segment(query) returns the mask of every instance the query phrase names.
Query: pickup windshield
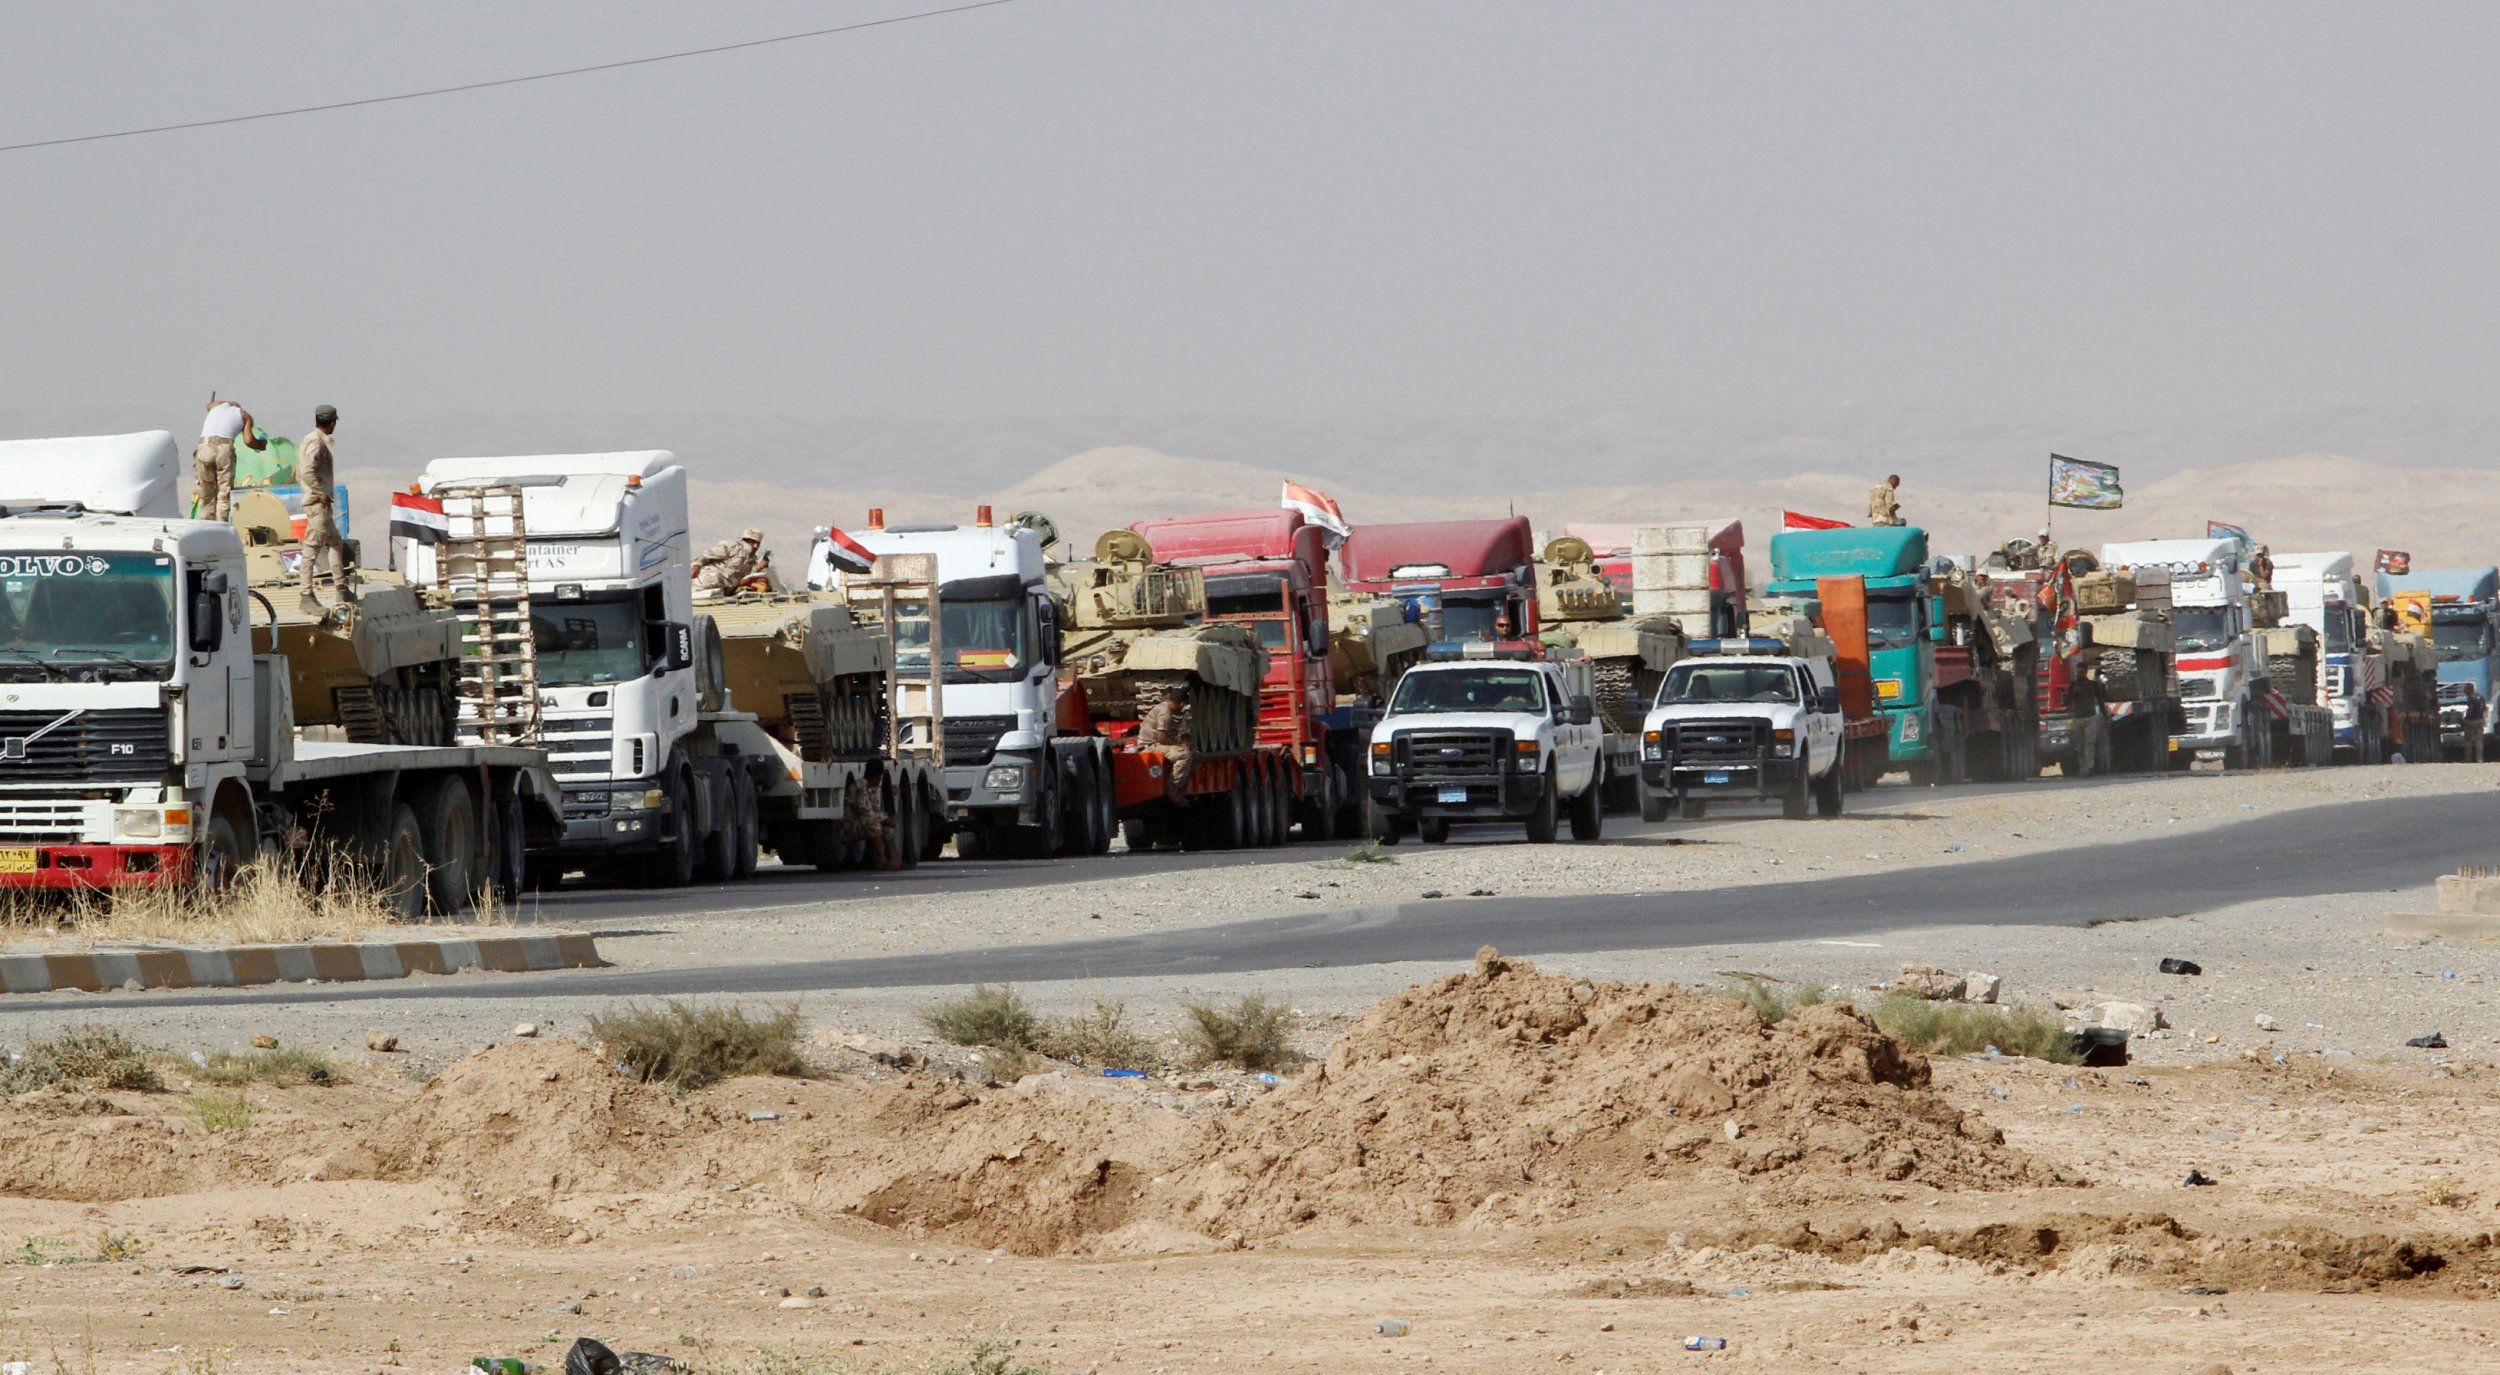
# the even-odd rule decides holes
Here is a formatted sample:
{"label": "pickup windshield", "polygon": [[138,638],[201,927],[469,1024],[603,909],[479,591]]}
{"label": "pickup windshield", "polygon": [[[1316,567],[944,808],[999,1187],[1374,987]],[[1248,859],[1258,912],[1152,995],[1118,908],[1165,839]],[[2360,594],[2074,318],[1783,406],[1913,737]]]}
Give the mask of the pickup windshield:
{"label": "pickup windshield", "polygon": [[532,631],[539,681],[551,686],[576,686],[630,681],[643,677],[650,667],[644,650],[643,599],[639,594],[625,593],[591,597],[578,601],[532,600]]}
{"label": "pickup windshield", "polygon": [[114,676],[160,680],[171,677],[175,637],[173,565],[170,557],[151,553],[53,553],[0,553],[0,681],[34,681],[48,678]]}
{"label": "pickup windshield", "polygon": [[1875,650],[1906,648],[1916,643],[1918,632],[1918,596],[1913,592],[1905,591],[1869,595],[1866,602],[1869,648]]}
{"label": "pickup windshield", "polygon": [[2230,639],[2230,608],[2210,607],[2175,607],[2172,613],[2178,649],[2182,651],[2211,651],[2223,648]]}
{"label": "pickup windshield", "polygon": [[1541,675],[1520,669],[1483,668],[1433,672],[1411,672],[1402,679],[1388,711],[1392,714],[1413,714],[1473,712],[1545,712],[1546,702]]}
{"label": "pickup windshield", "polygon": [[1793,703],[1797,701],[1795,672],[1785,665],[1687,662],[1673,666],[1661,688],[1658,706],[1735,702],[1752,703]]}

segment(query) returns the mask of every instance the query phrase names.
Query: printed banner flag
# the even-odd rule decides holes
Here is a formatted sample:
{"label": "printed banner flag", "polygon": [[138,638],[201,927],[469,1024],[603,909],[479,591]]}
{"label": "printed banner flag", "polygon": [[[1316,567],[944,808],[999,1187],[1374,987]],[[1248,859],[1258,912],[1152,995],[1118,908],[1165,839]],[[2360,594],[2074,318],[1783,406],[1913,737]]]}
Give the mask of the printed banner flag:
{"label": "printed banner flag", "polygon": [[1789,510],[1783,510],[1783,529],[1794,531],[1850,528],[1850,522],[1813,516]]}
{"label": "printed banner flag", "polygon": [[2245,528],[2229,523],[2216,521],[2208,518],[2206,534],[2208,538],[2229,538],[2236,542],[2242,555],[2246,555],[2253,545],[2253,541]]}
{"label": "printed banner flag", "polygon": [[2115,465],[2070,458],[2052,453],[2050,460],[2048,499],[2051,506],[2101,510],[2119,509],[2124,503],[2119,468]]}
{"label": "printed banner flag", "polygon": [[2411,559],[2409,551],[2380,549],[2376,553],[2374,564],[2375,571],[2400,576],[2409,574]]}
{"label": "printed banner flag", "polygon": [[1308,522],[1326,531],[1328,545],[1332,549],[1339,547],[1350,534],[1350,528],[1336,502],[1325,494],[1286,480],[1282,485],[1282,508],[1300,512]]}
{"label": "printed banner flag", "polygon": [[430,546],[440,543],[447,536],[448,522],[439,499],[403,491],[392,494],[389,535],[393,539],[406,539]]}
{"label": "printed banner flag", "polygon": [[828,528],[825,555],[835,571],[857,575],[867,574],[873,569],[874,553],[838,528]]}

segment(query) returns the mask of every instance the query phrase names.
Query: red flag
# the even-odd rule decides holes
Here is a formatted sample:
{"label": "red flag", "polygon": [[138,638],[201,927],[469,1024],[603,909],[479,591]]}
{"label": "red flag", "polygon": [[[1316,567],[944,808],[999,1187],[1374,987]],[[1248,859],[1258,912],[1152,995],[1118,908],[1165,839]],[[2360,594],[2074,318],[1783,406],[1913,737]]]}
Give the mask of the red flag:
{"label": "red flag", "polygon": [[853,574],[867,574],[872,570],[875,556],[868,548],[837,528],[828,528],[826,555],[835,570]]}
{"label": "red flag", "polygon": [[1299,511],[1309,523],[1319,526],[1326,532],[1332,549],[1350,534],[1350,528],[1336,502],[1325,494],[1286,480],[1283,484],[1281,505],[1286,509]]}
{"label": "red flag", "polygon": [[1850,528],[1850,522],[1807,515],[1790,510],[1784,510],[1783,530],[1813,530]]}

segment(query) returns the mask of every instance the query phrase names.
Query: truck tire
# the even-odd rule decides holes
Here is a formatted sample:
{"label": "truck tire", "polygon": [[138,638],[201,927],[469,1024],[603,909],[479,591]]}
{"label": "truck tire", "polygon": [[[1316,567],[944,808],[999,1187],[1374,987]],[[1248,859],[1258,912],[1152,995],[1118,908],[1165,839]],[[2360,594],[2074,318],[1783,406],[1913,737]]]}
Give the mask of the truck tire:
{"label": "truck tire", "polygon": [[1263,791],[1266,801],[1266,816],[1262,847],[1267,848],[1281,847],[1289,841],[1292,827],[1292,797],[1290,781],[1281,767],[1270,767],[1266,772]]}
{"label": "truck tire", "polygon": [[1334,837],[1336,820],[1340,806],[1337,776],[1332,765],[1321,768],[1316,793],[1298,806],[1296,820],[1300,830],[1300,839],[1306,843],[1325,843]]}
{"label": "truck tire", "polygon": [[734,777],[732,790],[734,846],[734,856],[730,878],[734,881],[744,881],[754,876],[760,864],[761,824],[760,804],[752,775],[741,769]]}
{"label": "truck tire", "polygon": [[683,887],[692,881],[696,864],[698,841],[689,780],[683,767],[670,771],[663,785],[667,814],[675,818],[674,836],[640,857],[636,874],[642,886],[657,888]]}
{"label": "truck tire", "polygon": [[1671,796],[1653,793],[1644,788],[1640,793],[1640,815],[1643,822],[1649,824],[1659,824],[1668,820],[1674,809],[1674,800]]}
{"label": "truck tire", "polygon": [[1608,781],[1601,764],[1589,783],[1570,805],[1570,831],[1575,842],[1595,841],[1602,837],[1606,796]]}
{"label": "truck tire", "polygon": [[1097,816],[1094,845],[1090,853],[1096,856],[1108,854],[1113,838],[1121,831],[1117,795],[1118,779],[1116,762],[1108,743],[1097,742],[1093,755],[1098,785],[1096,802]]}
{"label": "truck tire", "polygon": [[1846,760],[1845,754],[1820,778],[1814,780],[1812,786],[1815,815],[1824,818],[1836,818],[1842,816],[1844,809],[1843,776],[1845,772]]}
{"label": "truck tire", "polygon": [[417,812],[403,801],[392,806],[375,872],[383,907],[394,921],[415,922],[423,919],[429,899],[423,835]]}
{"label": "truck tire", "polygon": [[221,805],[212,814],[198,855],[197,876],[202,886],[212,892],[222,892],[232,885],[242,868],[252,862],[255,848],[251,834],[237,821],[237,808]]}
{"label": "truck tire", "polygon": [[[707,884],[724,883],[730,880],[735,870],[738,832],[734,776],[723,776],[718,779],[717,805],[711,808],[714,826],[698,835],[694,879]],[[700,789],[706,781],[698,775],[697,785]]]}
{"label": "truck tire", "polygon": [[412,801],[418,819],[430,908],[436,915],[457,916],[472,910],[486,887],[486,842],[473,794],[464,776],[450,775],[428,781],[420,787]]}
{"label": "truck tire", "polygon": [[1451,821],[1445,817],[1424,817],[1417,820],[1417,836],[1422,843],[1429,845],[1447,844],[1451,831]]}
{"label": "truck tire", "polygon": [[1550,844],[1556,840],[1559,832],[1559,801],[1553,776],[1549,773],[1542,778],[1538,797],[1525,821],[1526,837],[1532,844]]}
{"label": "truck tire", "polygon": [[1707,799],[1698,797],[1682,797],[1677,800],[1677,808],[1680,819],[1691,821],[1706,819],[1708,806]]}
{"label": "truck tire", "polygon": [[501,800],[493,809],[493,832],[495,846],[491,867],[492,877],[491,888],[498,900],[507,903],[517,902],[527,877],[526,833],[521,800],[517,795]]}

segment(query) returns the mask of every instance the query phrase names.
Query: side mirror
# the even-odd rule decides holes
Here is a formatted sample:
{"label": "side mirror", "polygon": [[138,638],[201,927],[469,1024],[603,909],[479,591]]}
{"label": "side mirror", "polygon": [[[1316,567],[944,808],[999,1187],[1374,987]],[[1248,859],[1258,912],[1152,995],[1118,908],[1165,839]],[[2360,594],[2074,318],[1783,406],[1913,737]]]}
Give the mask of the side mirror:
{"label": "side mirror", "polygon": [[221,571],[208,571],[202,573],[199,580],[199,591],[221,597],[231,589],[228,573]]}
{"label": "side mirror", "polygon": [[1567,718],[1568,724],[1583,725],[1591,724],[1595,718],[1594,704],[1591,696],[1575,694],[1570,701]]}
{"label": "side mirror", "polygon": [[[192,594],[190,601],[187,634],[188,648],[195,653],[212,653],[222,646],[225,623],[223,594],[206,589],[207,578],[203,578],[203,589]],[[223,581],[223,575],[213,573],[208,577]]]}
{"label": "side mirror", "polygon": [[1817,693],[1816,709],[1820,712],[1826,714],[1838,713],[1841,709],[1840,695],[1836,687],[1822,689]]}
{"label": "side mirror", "polygon": [[683,671],[693,667],[695,660],[694,638],[692,627],[689,623],[661,622],[654,627],[663,639],[663,669],[670,672]]}

